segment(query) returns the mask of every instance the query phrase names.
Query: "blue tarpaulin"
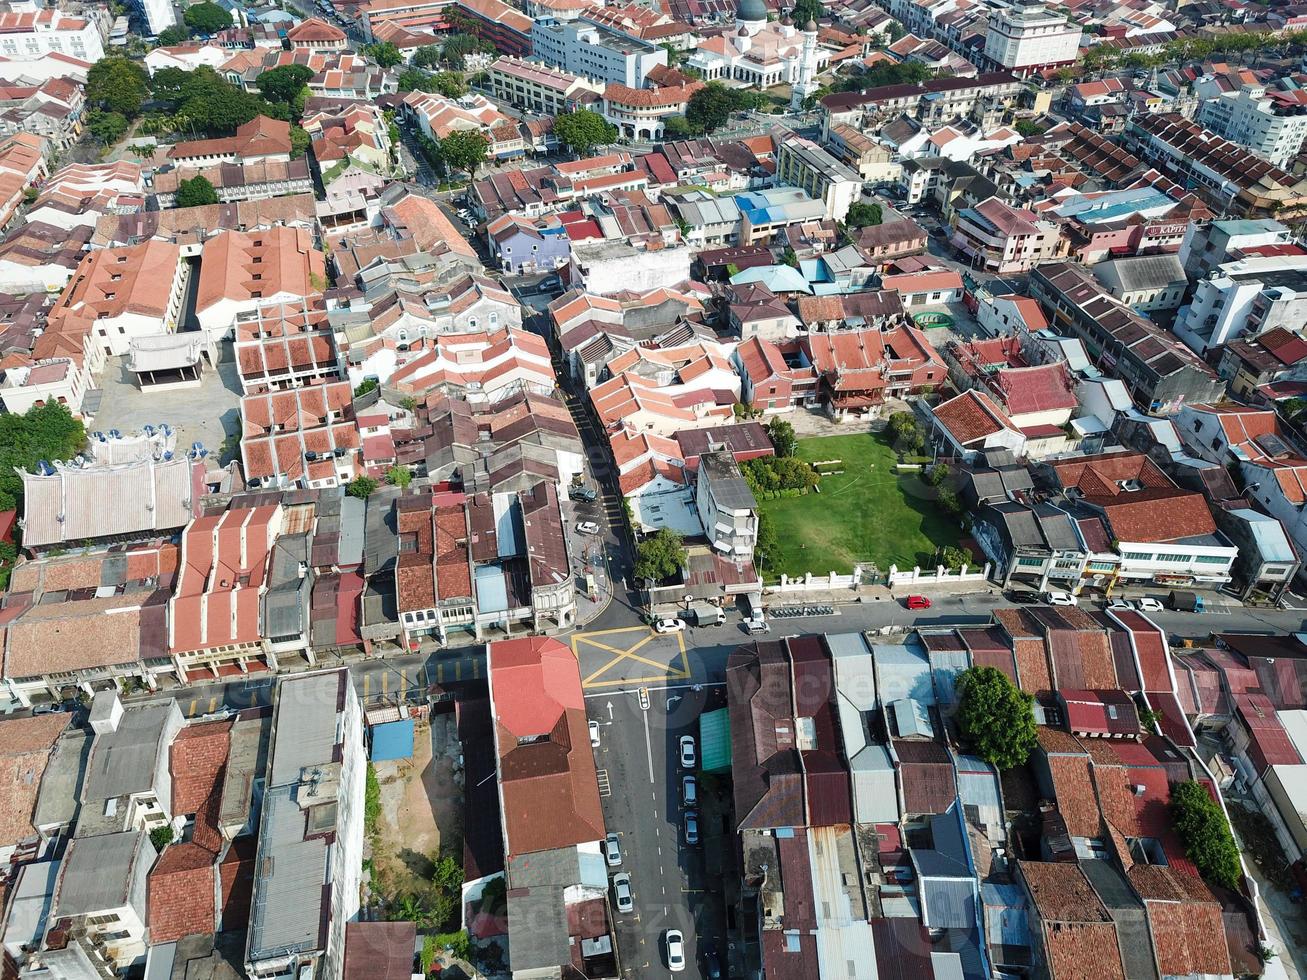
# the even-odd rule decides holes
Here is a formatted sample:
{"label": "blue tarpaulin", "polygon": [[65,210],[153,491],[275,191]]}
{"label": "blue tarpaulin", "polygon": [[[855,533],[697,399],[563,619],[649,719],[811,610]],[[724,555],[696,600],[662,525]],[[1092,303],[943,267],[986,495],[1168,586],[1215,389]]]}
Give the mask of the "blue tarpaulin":
{"label": "blue tarpaulin", "polygon": [[414,720],[410,718],[378,725],[372,727],[372,747],[371,758],[373,762],[411,758],[414,751]]}

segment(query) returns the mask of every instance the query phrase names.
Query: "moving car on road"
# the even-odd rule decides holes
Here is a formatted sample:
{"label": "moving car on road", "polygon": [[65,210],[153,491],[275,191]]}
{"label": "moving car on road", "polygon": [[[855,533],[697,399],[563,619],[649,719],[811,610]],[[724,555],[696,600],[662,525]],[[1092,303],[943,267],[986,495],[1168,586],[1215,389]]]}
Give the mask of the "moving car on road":
{"label": "moving car on road", "polygon": [[1109,601],[1106,607],[1108,610],[1123,611],[1133,611],[1135,607],[1134,603],[1129,600],[1117,598]]}
{"label": "moving car on road", "polygon": [[931,608],[932,602],[928,597],[921,595],[909,595],[905,601],[906,608],[910,610],[922,610]]}
{"label": "moving car on road", "polygon": [[683,972],[686,964],[683,934],[679,930],[671,929],[665,932],[664,937],[667,959],[667,966],[670,972]]}
{"label": "moving car on road", "polygon": [[1163,611],[1164,607],[1163,602],[1151,597],[1143,597],[1137,600],[1137,607],[1140,611],[1149,612],[1158,612]]}

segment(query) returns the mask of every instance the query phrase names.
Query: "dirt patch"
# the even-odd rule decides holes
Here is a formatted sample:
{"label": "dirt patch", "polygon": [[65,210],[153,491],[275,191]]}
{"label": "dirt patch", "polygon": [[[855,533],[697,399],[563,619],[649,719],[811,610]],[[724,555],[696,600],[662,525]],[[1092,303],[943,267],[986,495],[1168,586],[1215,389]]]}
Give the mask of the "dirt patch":
{"label": "dirt patch", "polygon": [[373,855],[374,879],[381,898],[389,904],[410,896],[421,901],[433,895],[432,877],[438,858],[449,854],[462,864],[462,771],[454,772],[460,750],[452,713],[434,717],[430,727],[420,724],[416,730],[414,756],[411,760],[378,762],[375,767],[381,791],[381,812]]}

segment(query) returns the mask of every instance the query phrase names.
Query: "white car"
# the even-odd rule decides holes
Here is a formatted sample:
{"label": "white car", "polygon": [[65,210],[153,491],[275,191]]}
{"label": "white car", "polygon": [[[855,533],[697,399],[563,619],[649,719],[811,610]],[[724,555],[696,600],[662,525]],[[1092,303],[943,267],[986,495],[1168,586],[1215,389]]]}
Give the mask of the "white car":
{"label": "white car", "polygon": [[1127,611],[1133,611],[1135,607],[1134,603],[1129,600],[1117,598],[1111,600],[1106,607],[1108,610]]}
{"label": "white car", "polygon": [[619,837],[613,833],[609,833],[605,838],[603,845],[607,864],[611,867],[616,867],[621,865],[623,859],[621,850]]}
{"label": "white car", "polygon": [[631,878],[628,873],[619,873],[612,878],[617,910],[622,913],[629,913],[633,911],[633,897],[630,884]]}
{"label": "white car", "polygon": [[600,528],[595,522],[583,521],[575,524],[575,529],[578,533],[590,535],[596,535],[600,533]]}
{"label": "white car", "polygon": [[1163,602],[1151,597],[1144,597],[1137,600],[1137,607],[1140,611],[1149,612],[1159,612],[1164,610]]}
{"label": "white car", "polygon": [[665,931],[664,940],[666,946],[667,966],[670,972],[681,972],[685,969],[686,961],[683,934],[678,930],[673,929]]}
{"label": "white car", "polygon": [[653,628],[656,633],[665,634],[680,632],[686,630],[686,622],[677,618],[666,618],[655,621]]}
{"label": "white car", "polygon": [[600,727],[598,722],[591,719],[588,723],[590,740],[592,747],[599,747],[601,743],[600,734]]}
{"label": "white car", "polygon": [[1078,598],[1070,593],[1050,590],[1044,594],[1045,601],[1051,605],[1078,606]]}
{"label": "white car", "polygon": [[696,744],[694,737],[690,735],[683,735],[679,741],[679,757],[681,767],[685,769],[695,769],[697,762]]}

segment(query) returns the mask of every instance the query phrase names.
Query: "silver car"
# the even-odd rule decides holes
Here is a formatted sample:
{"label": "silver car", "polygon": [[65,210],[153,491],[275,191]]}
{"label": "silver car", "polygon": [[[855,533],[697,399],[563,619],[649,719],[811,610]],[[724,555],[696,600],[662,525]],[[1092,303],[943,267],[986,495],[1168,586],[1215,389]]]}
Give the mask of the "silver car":
{"label": "silver car", "polygon": [[616,907],[620,913],[630,913],[634,908],[630,874],[624,872],[614,875],[613,880],[613,885]]}

